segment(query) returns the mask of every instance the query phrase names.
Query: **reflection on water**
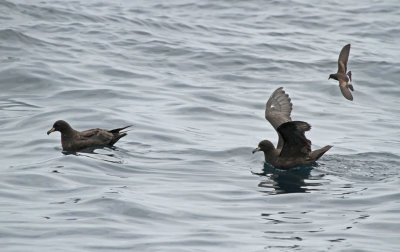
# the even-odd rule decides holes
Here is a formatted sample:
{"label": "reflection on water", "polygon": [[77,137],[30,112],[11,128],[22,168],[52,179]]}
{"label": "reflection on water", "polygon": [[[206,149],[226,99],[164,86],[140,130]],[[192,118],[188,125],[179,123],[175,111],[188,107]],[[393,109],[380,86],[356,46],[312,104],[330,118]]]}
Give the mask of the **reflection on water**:
{"label": "reflection on water", "polygon": [[81,156],[97,160],[118,164],[122,164],[123,162],[118,155],[118,151],[117,147],[113,146],[108,146],[110,147],[88,147],[78,151],[79,152],[72,151],[68,151],[62,150],[63,155],[70,155]]}
{"label": "reflection on water", "polygon": [[261,173],[252,173],[256,175],[268,177],[268,180],[260,182],[258,186],[262,188],[266,188],[264,192],[271,194],[296,193],[305,192],[313,190],[309,187],[322,185],[319,183],[314,183],[306,182],[305,180],[314,178],[310,175],[313,168],[317,166],[316,162],[311,166],[301,166],[297,167],[287,170],[283,170],[275,168],[268,163],[264,163],[263,169]]}

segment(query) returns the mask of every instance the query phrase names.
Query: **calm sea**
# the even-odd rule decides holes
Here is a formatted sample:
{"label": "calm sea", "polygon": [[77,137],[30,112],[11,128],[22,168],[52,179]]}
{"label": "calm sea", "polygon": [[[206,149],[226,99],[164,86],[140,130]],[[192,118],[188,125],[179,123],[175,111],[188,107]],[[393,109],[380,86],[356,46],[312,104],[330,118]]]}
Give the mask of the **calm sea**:
{"label": "calm sea", "polygon": [[[0,0],[0,251],[362,251],[400,251],[400,47],[400,3],[396,0],[338,1],[296,1],[193,1],[122,1]],[[309,122],[313,128],[306,134],[316,148],[329,144],[335,146],[312,167],[281,171],[264,164],[263,155],[251,153],[261,139],[269,139],[276,143],[278,135],[264,117],[265,104],[272,91],[283,86],[293,102],[292,118]],[[47,136],[46,132],[58,118],[65,120],[78,130],[100,127],[110,129],[133,124],[133,130],[116,144],[115,149],[106,148],[90,153],[62,154],[59,132]],[[328,80],[329,74],[337,71],[337,59],[342,46],[352,44],[348,67],[353,72],[354,102],[347,101],[341,94],[336,81]]]}

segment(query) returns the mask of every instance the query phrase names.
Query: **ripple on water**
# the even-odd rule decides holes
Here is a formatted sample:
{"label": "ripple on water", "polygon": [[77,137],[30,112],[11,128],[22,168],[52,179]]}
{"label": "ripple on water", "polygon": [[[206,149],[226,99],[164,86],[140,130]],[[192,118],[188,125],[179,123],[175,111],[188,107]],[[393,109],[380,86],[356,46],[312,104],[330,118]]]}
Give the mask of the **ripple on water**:
{"label": "ripple on water", "polygon": [[[323,251],[327,250],[398,251],[398,211],[399,154],[398,148],[399,102],[398,76],[400,72],[398,43],[399,9],[394,2],[359,1],[338,9],[335,1],[302,3],[275,1],[260,3],[255,1],[202,3],[189,0],[168,2],[132,1],[119,2],[105,1],[4,1],[0,2],[0,88],[0,129],[2,166],[0,170],[0,243],[4,251],[39,251],[116,251],[120,250],[167,251],[217,251],[221,250],[248,251]],[[333,148],[313,166],[281,171],[264,164],[262,155],[252,155],[251,151],[262,138],[277,141],[277,134],[264,117],[265,103],[272,92],[282,85],[290,95],[294,106],[292,119],[308,121],[314,128],[306,134],[315,147],[332,144]],[[57,119],[68,120],[78,131],[98,127],[107,129],[133,124],[133,130],[113,147],[75,153],[62,152],[59,132],[47,137],[46,132]],[[346,43],[353,44],[348,66],[354,74],[354,102],[344,100],[336,83],[327,80],[329,74],[337,69],[337,55]]]}

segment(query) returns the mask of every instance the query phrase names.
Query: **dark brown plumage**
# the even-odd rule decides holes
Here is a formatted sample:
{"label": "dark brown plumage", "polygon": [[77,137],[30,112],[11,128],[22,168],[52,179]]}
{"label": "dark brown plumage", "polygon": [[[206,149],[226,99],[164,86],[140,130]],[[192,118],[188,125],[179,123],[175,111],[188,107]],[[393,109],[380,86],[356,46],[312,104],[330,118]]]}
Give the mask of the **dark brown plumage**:
{"label": "dark brown plumage", "polygon": [[61,141],[63,150],[68,151],[76,151],[92,147],[98,147],[111,146],[115,144],[119,139],[127,135],[127,133],[121,131],[131,126],[128,126],[111,130],[106,130],[97,128],[84,131],[80,132],[75,130],[66,122],[62,120],[59,120],[54,123],[52,129],[46,132],[49,134],[55,131],[59,131],[61,134]]}
{"label": "dark brown plumage", "polygon": [[352,101],[353,97],[350,91],[354,91],[353,85],[348,83],[352,81],[352,75],[351,71],[347,72],[347,65],[350,49],[350,44],[349,44],[345,46],[344,46],[341,51],[338,60],[338,69],[337,73],[333,74],[330,74],[329,78],[328,79],[332,78],[338,81],[339,81],[339,86],[342,93],[345,98]]}
{"label": "dark brown plumage", "polygon": [[313,151],[311,149],[311,141],[306,138],[304,133],[312,128],[308,123],[300,121],[292,121],[290,116],[292,108],[291,100],[281,87],[274,91],[274,92],[270,97],[266,105],[265,117],[277,131],[279,138],[277,149],[269,140],[264,140],[260,142],[257,148],[253,150],[253,153],[260,151],[264,151],[265,161],[277,168],[284,169],[288,169],[297,166],[306,165],[310,165],[321,157],[321,156],[333,146],[328,145],[320,149]]}

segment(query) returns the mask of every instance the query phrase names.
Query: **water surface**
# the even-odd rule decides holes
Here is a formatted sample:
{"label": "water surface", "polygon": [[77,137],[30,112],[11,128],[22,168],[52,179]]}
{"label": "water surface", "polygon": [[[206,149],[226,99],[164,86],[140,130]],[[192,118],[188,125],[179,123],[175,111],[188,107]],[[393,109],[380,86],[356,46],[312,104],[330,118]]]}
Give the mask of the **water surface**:
{"label": "water surface", "polygon": [[[400,9],[397,1],[297,1],[112,1],[0,1],[0,129],[2,165],[0,171],[0,243],[3,251],[289,251],[399,251],[400,209],[399,89],[400,69]],[[264,118],[265,103],[272,92],[280,86],[284,86],[293,103],[292,119],[308,121],[314,127],[307,134],[315,149],[330,144],[334,146],[315,166],[283,172],[264,164],[262,154],[250,154],[261,139],[278,140],[275,131]],[[63,119],[79,130],[98,127],[111,129],[134,123],[134,130],[118,142],[115,149],[98,149],[94,153],[62,154],[58,132],[47,137],[46,132],[57,119]],[[343,98],[336,83],[327,77],[336,71],[339,51],[347,42],[352,44],[348,68],[353,71],[354,103]]]}

